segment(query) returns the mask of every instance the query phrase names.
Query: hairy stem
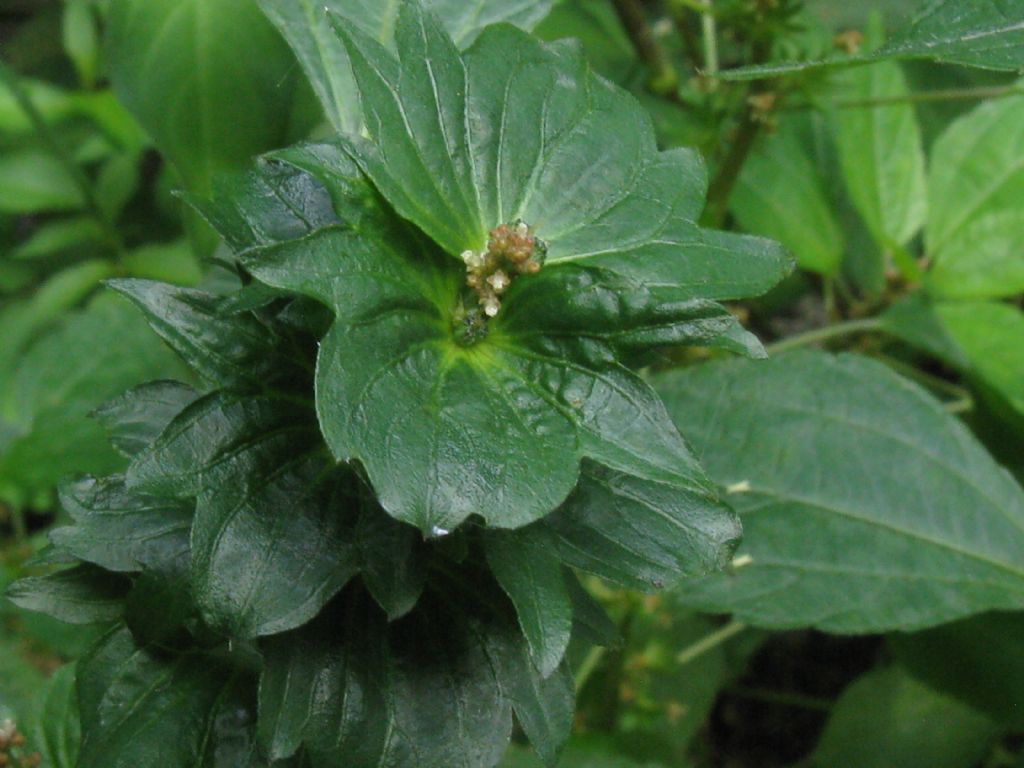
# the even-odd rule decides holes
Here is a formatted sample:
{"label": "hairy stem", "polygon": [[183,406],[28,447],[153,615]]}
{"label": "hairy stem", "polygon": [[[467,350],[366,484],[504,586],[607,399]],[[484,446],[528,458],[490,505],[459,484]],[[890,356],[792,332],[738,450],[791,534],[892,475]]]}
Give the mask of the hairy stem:
{"label": "hairy stem", "polygon": [[784,109],[793,111],[824,108],[841,110],[882,108],[907,104],[973,100],[998,99],[1024,94],[1024,87],[1014,85],[1010,86],[987,87],[963,89],[948,89],[925,91],[899,96],[852,100],[836,100],[828,101],[823,104],[811,103],[795,104]]}

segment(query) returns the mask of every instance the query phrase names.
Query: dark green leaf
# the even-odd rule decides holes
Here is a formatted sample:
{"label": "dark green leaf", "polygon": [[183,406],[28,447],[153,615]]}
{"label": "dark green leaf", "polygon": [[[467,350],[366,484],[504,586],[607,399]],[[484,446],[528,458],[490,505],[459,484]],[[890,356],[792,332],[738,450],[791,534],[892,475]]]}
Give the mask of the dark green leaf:
{"label": "dark green leaf", "polygon": [[1018,730],[1024,727],[1024,657],[1021,653],[1021,646],[1024,641],[1024,613],[993,613],[945,625],[910,635],[896,634],[889,637],[889,645],[898,661],[914,676],[934,689],[951,695],[983,712],[1004,726]]}
{"label": "dark green leaf", "polygon": [[128,458],[132,458],[151,445],[167,426],[173,418],[198,398],[199,394],[189,385],[171,381],[156,381],[140,385],[102,405],[94,414],[107,431],[113,446]]}
{"label": "dark green leaf", "polygon": [[56,546],[80,559],[113,571],[128,572],[138,571],[164,560],[166,551],[177,549],[182,538],[186,541],[192,522],[192,504],[142,495],[126,488],[122,477],[114,476],[98,480],[91,478],[66,483],[61,489],[61,504],[74,520],[74,526],[58,528],[51,533],[51,539]]}
{"label": "dark green leaf", "polygon": [[485,540],[487,560],[493,574],[515,606],[520,627],[529,644],[530,655],[542,678],[548,678],[561,663],[569,643],[573,618],[572,604],[553,537],[548,529],[536,525],[515,531],[489,532]]}
{"label": "dark green leaf", "polygon": [[289,756],[304,742],[315,765],[343,764],[350,768],[378,768],[389,765],[450,766],[454,768],[487,768],[496,763],[507,745],[511,727],[510,707],[500,692],[486,648],[487,633],[508,630],[483,628],[459,605],[425,595],[412,613],[390,625],[370,601],[353,594],[303,629],[263,641],[266,666],[260,686],[260,741],[273,758]]}
{"label": "dark green leaf", "polygon": [[742,549],[753,561],[734,572],[689,584],[682,596],[688,603],[716,611],[734,611],[741,620],[767,627],[814,626],[831,631],[858,632],[924,627],[990,609],[1024,607],[1024,492],[957,420],[921,389],[896,376],[884,365],[859,357],[800,352],[759,364],[717,363],[661,377],[657,384],[678,423],[684,426],[718,482],[735,490],[730,498],[744,520],[745,536]]}
{"label": "dark green leaf", "polygon": [[355,542],[358,547],[361,564],[361,577],[369,592],[393,621],[409,612],[417,602],[424,588],[427,577],[428,554],[421,534],[417,529],[394,520],[383,511],[372,498],[362,498],[360,516],[355,529]]}
{"label": "dark green leaf", "polygon": [[573,572],[566,567],[564,573],[573,607],[573,634],[585,642],[606,647],[614,647],[621,644],[620,631],[601,605],[587,591]]}
{"label": "dark green leaf", "polygon": [[727,564],[741,532],[739,521],[728,507],[673,485],[645,480],[589,463],[584,465],[579,485],[567,502],[544,522],[557,533],[560,555],[565,562],[632,589],[659,590],[686,577],[703,575]]}
{"label": "dark green leaf", "polygon": [[129,582],[123,577],[103,571],[92,566],[82,565],[43,576],[22,578],[6,590],[5,596],[16,605],[27,610],[42,612],[68,623],[83,624],[113,622],[121,616]]}
{"label": "dark green leaf", "polygon": [[247,760],[252,746],[246,744],[251,724],[245,685],[232,670],[213,658],[192,654],[164,657],[134,645],[127,629],[120,629],[109,636],[81,665],[80,694],[84,735],[78,768],[137,768],[148,765],[228,767],[251,764],[238,761],[239,742]]}
{"label": "dark green leaf", "polygon": [[934,692],[912,679],[897,667],[870,672],[845,691],[833,711],[814,756],[814,765],[823,768],[973,768],[985,754],[997,731],[990,721],[964,705]]}
{"label": "dark green leaf", "polygon": [[283,359],[283,340],[250,313],[226,315],[218,312],[219,297],[195,289],[181,288],[158,282],[133,279],[111,281],[110,286],[128,298],[140,308],[153,328],[190,367],[204,379],[223,386],[243,386],[272,381],[287,364]]}

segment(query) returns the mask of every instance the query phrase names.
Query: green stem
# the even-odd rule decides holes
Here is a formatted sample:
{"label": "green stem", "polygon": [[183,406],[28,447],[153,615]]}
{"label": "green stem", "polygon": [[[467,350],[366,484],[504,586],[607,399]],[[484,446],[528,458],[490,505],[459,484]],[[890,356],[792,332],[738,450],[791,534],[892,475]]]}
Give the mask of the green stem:
{"label": "green stem", "polygon": [[28,536],[27,521],[25,512],[23,508],[16,504],[10,504],[7,508],[14,538],[16,542],[20,543],[25,541]]}
{"label": "green stem", "polygon": [[858,109],[881,108],[907,104],[970,100],[998,99],[1018,95],[1024,95],[1024,87],[1014,85],[963,89],[943,89],[920,92],[899,96],[865,99],[828,101],[823,105],[807,103],[791,105],[787,110],[823,109]]}
{"label": "green stem", "polygon": [[700,44],[691,22],[690,11],[686,5],[677,1],[669,3],[669,12],[678,33],[683,43],[684,50],[687,60],[694,71],[701,71],[704,66],[700,53]]}
{"label": "green stem", "polygon": [[123,252],[123,243],[119,232],[107,216],[100,204],[90,180],[63,145],[58,141],[47,123],[33,103],[17,76],[4,63],[0,61],[0,80],[10,91],[16,101],[29,119],[38,136],[62,166],[78,188],[86,208],[102,229],[111,248],[118,253]]}
{"label": "green stem", "polygon": [[705,60],[704,75],[710,79],[715,80],[720,70],[717,33],[717,21],[713,8],[713,0],[705,0],[705,5],[702,11],[702,34],[704,41]]}
{"label": "green stem", "polygon": [[650,69],[652,74],[650,89],[657,95],[669,98],[678,98],[679,77],[669,57],[658,41],[641,5],[639,0],[613,0],[613,5],[622,24],[639,56]]}
{"label": "green stem", "polygon": [[776,355],[789,350],[855,334],[880,331],[883,327],[881,321],[875,317],[865,319],[853,320],[835,324],[785,338],[767,346],[766,349],[770,355]]}
{"label": "green stem", "polygon": [[876,356],[883,362],[904,376],[932,390],[944,394],[952,399],[943,406],[947,411],[955,414],[967,412],[974,409],[974,400],[969,390],[946,380],[928,373],[916,367],[884,354],[880,354]]}
{"label": "green stem", "polygon": [[748,628],[746,623],[734,620],[684,649],[677,655],[676,660],[679,665],[686,665],[708,652],[723,644]]}

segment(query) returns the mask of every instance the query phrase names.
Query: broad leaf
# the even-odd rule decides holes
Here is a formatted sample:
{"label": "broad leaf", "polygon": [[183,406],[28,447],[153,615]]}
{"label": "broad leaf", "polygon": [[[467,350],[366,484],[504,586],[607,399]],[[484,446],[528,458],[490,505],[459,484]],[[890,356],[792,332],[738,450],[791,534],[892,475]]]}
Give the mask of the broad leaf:
{"label": "broad leaf", "polygon": [[260,741],[272,758],[291,756],[303,743],[316,765],[343,763],[350,768],[376,768],[387,765],[451,766],[455,768],[485,768],[495,764],[506,747],[511,728],[511,707],[501,694],[486,646],[493,634],[509,630],[485,627],[456,604],[426,596],[412,613],[389,626],[372,602],[353,593],[301,630],[262,641],[266,664],[260,687]]}
{"label": "broad leaf", "polygon": [[927,277],[928,288],[936,296],[960,298],[981,298],[1011,296],[1024,291],[1024,259],[1020,258],[1019,245],[1024,239],[1024,225],[1019,208],[1024,190],[1024,131],[1024,96],[986,102],[951,124],[936,142],[933,148],[929,189],[929,220],[926,232],[926,246],[934,264]]}
{"label": "broad leaf", "polygon": [[[644,113],[629,96],[588,74],[578,54],[563,46],[546,47],[509,26],[486,32],[463,59],[438,22],[413,2],[403,4],[396,34],[402,61],[354,28],[346,32],[376,145],[349,146],[381,192],[448,252],[425,240],[382,207],[349,160],[327,147],[314,147],[275,156],[307,170],[329,189],[341,223],[307,227],[302,239],[264,242],[252,220],[297,222],[281,210],[322,212],[323,196],[312,194],[308,183],[273,184],[272,197],[242,186],[232,214],[224,203],[203,208],[229,241],[259,246],[242,253],[243,264],[262,282],[318,299],[336,312],[335,325],[322,342],[317,374],[317,401],[321,427],[336,458],[360,460],[387,512],[430,533],[443,533],[475,513],[496,527],[517,527],[538,519],[565,499],[577,481],[578,462],[586,456],[612,468],[703,494],[714,505],[702,475],[646,384],[614,362],[665,344],[715,345],[756,354],[761,348],[714,300],[762,292],[786,273],[787,259],[766,241],[700,231],[694,223],[703,196],[703,169],[691,152],[658,153]],[[468,288],[464,263],[450,257],[486,242],[488,230],[532,216],[537,235],[548,240],[547,264],[538,274],[519,278],[504,298],[507,306],[488,323]],[[505,99],[513,60],[533,86],[514,90],[513,105]],[[429,83],[434,74],[446,81],[437,99]],[[463,137],[441,135],[438,118]],[[394,82],[377,81],[375,72],[386,72]],[[610,143],[610,130],[630,141]],[[486,126],[503,125],[500,138]]]}
{"label": "broad leaf", "polygon": [[411,526],[399,522],[387,515],[367,492],[361,492],[359,518],[355,526],[355,543],[359,553],[361,579],[370,593],[387,614],[390,621],[407,614],[417,602],[426,584],[429,555],[421,533]]}
{"label": "broad leaf", "polygon": [[[896,103],[870,108],[841,110],[833,117],[840,163],[850,197],[876,241],[883,248],[905,245],[923,226],[927,213],[927,197],[925,173],[925,159],[920,128],[912,103]],[[893,62],[884,62],[842,73],[836,80],[837,93],[852,101],[903,100],[909,92],[900,64]],[[874,48],[884,35],[879,18],[874,18],[867,43]]]}
{"label": "broad leaf", "polygon": [[[333,127],[343,133],[357,133],[363,124],[357,89],[345,47],[334,33],[329,20],[329,15],[335,15],[384,45],[392,45],[399,4],[395,2],[379,2],[366,0],[259,0],[260,6],[289,42],[300,61]],[[508,22],[529,29],[546,15],[552,4],[552,0],[478,0],[472,3],[461,0],[427,0],[428,5],[436,11],[457,44],[464,47],[473,41],[481,29],[500,22]]]}
{"label": "broad leaf", "polygon": [[128,630],[122,628],[110,634],[80,665],[79,695],[82,708],[83,738],[78,768],[136,768],[143,765],[204,766],[219,768],[250,764],[255,748],[250,738],[253,723],[245,683],[231,668],[213,658],[194,654],[167,657],[135,645]]}
{"label": "broad leaf", "polygon": [[802,268],[832,276],[838,272],[843,253],[843,236],[832,212],[823,179],[808,148],[807,138],[793,119],[787,119],[781,124],[778,132],[763,138],[744,166],[730,201],[730,208],[745,231],[776,238],[792,251]]}
{"label": "broad leaf", "polygon": [[899,378],[881,364],[854,356],[835,357],[804,351],[761,364],[717,363],[660,377],[657,383],[674,417],[697,445],[715,480],[736,490],[730,497],[744,521],[745,536],[741,551],[754,561],[733,573],[689,583],[681,595],[688,603],[710,610],[735,612],[740,619],[764,627],[812,626],[842,633],[925,627],[993,608],[1014,609],[1024,605],[1024,492],[962,425],[921,389]]}
{"label": "broad leaf", "polygon": [[84,624],[113,622],[121,616],[129,582],[122,577],[85,564],[43,576],[22,578],[6,590],[5,595],[10,601],[22,608],[45,613],[67,623]]}
{"label": "broad leaf", "polygon": [[287,143],[292,133],[293,105],[301,75],[284,41],[261,14],[255,0],[115,0],[110,7],[108,32],[110,69],[114,92],[152,136],[161,152],[173,163],[191,189],[208,191],[215,170],[243,166],[252,156]]}
{"label": "broad leaf", "polygon": [[913,675],[936,690],[951,695],[984,713],[1000,724],[1018,730],[1024,726],[1024,656],[1020,653],[1024,635],[1024,613],[1002,613],[979,616],[909,635],[896,634],[889,637],[889,645],[898,661]]}
{"label": "broad leaf", "polygon": [[813,764],[837,768],[972,768],[984,757],[997,732],[991,722],[965,705],[935,692],[914,680],[897,667],[870,672],[850,686],[836,704],[816,750]]}

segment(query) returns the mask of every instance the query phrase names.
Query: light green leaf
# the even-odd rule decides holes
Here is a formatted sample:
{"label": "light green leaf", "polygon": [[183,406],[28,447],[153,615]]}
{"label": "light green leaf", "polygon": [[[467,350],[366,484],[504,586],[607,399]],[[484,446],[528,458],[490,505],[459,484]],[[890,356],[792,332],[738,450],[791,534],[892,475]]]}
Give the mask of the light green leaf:
{"label": "light green leaf", "polygon": [[744,230],[779,240],[793,253],[802,268],[828,275],[835,275],[838,271],[843,253],[843,235],[833,215],[831,203],[827,197],[823,180],[807,148],[808,143],[799,125],[792,120],[784,120],[778,132],[764,138],[745,164],[730,201],[730,208]]}
{"label": "light green leaf", "polygon": [[200,282],[203,276],[203,270],[187,240],[179,240],[170,243],[148,244],[132,250],[122,255],[121,262],[125,270],[131,277],[162,281],[178,285],[194,286]]}
{"label": "light green leaf", "polygon": [[870,672],[850,686],[836,704],[813,758],[815,768],[973,768],[985,754],[997,731],[990,721],[965,705],[943,696],[918,683],[897,667]]}
{"label": "light green leaf", "polygon": [[[345,47],[334,34],[328,16],[336,15],[383,45],[392,46],[399,3],[367,0],[259,0],[260,6],[289,42],[300,61],[332,125],[340,132],[357,134],[364,123],[358,93]],[[460,48],[469,45],[484,27],[501,22],[507,22],[529,29],[547,14],[552,4],[551,0],[427,0],[427,5],[436,11]]]}
{"label": "light green leaf", "polygon": [[10,258],[27,260],[52,256],[74,248],[93,246],[102,239],[103,233],[101,228],[93,217],[75,217],[74,218],[60,219],[40,226],[29,239],[17,246],[10,254]]}
{"label": "light green leaf", "polygon": [[299,72],[286,45],[260,12],[254,0],[113,0],[108,17],[109,65],[114,92],[152,136],[161,152],[173,163],[190,189],[208,191],[214,172],[244,165],[254,155],[288,143]]}
{"label": "light green leaf", "polygon": [[27,149],[18,151],[5,151],[0,158],[0,212],[11,214],[29,214],[52,211],[70,211],[79,210],[85,205],[82,193],[68,169],[53,155],[42,150]]}
{"label": "light green leaf", "polygon": [[984,713],[1002,725],[1017,730],[1024,726],[1024,656],[1020,653],[1024,629],[1024,613],[992,613],[945,625],[910,635],[896,634],[889,637],[889,645],[898,661],[915,677],[936,690],[952,696]]}
{"label": "light green leaf", "polygon": [[1024,194],[1024,96],[988,101],[951,124],[936,142],[932,154],[929,194],[929,218],[925,245],[935,264],[926,277],[928,289],[936,296],[958,298],[983,298],[1011,296],[1024,291],[1024,263],[1019,246],[1024,239],[1024,218],[1020,214],[1020,201]]}
{"label": "light green leaf", "polygon": [[[900,65],[894,62],[884,62],[870,66],[843,72],[836,79],[835,89],[844,99],[868,102],[894,100],[898,103],[856,109],[844,109],[833,116],[840,165],[852,201],[875,239],[882,248],[905,245],[922,227],[927,215],[927,194],[925,172],[925,159],[920,127],[912,104],[898,102],[909,94],[908,86]],[[873,48],[885,36],[878,17],[872,20],[868,44]]]}
{"label": "light green leaf", "polygon": [[75,679],[76,667],[72,664],[59,668],[47,681],[28,717],[25,728],[27,742],[32,750],[39,753],[44,768],[76,768],[81,736]]}
{"label": "light green leaf", "polygon": [[714,479],[736,491],[729,496],[744,522],[745,536],[740,552],[753,560],[736,572],[689,583],[681,598],[693,605],[716,611],[734,611],[739,619],[767,628],[809,626],[837,632],[862,632],[925,627],[991,609],[1024,607],[1024,492],[1008,472],[999,467],[971,434],[934,399],[881,364],[859,357],[800,352],[762,363],[716,363],[659,377],[657,384],[671,412],[697,446]]}
{"label": "light green leaf", "polygon": [[99,24],[92,0],[66,0],[62,25],[64,49],[74,64],[81,84],[87,89],[94,88],[100,64],[100,43]]}

